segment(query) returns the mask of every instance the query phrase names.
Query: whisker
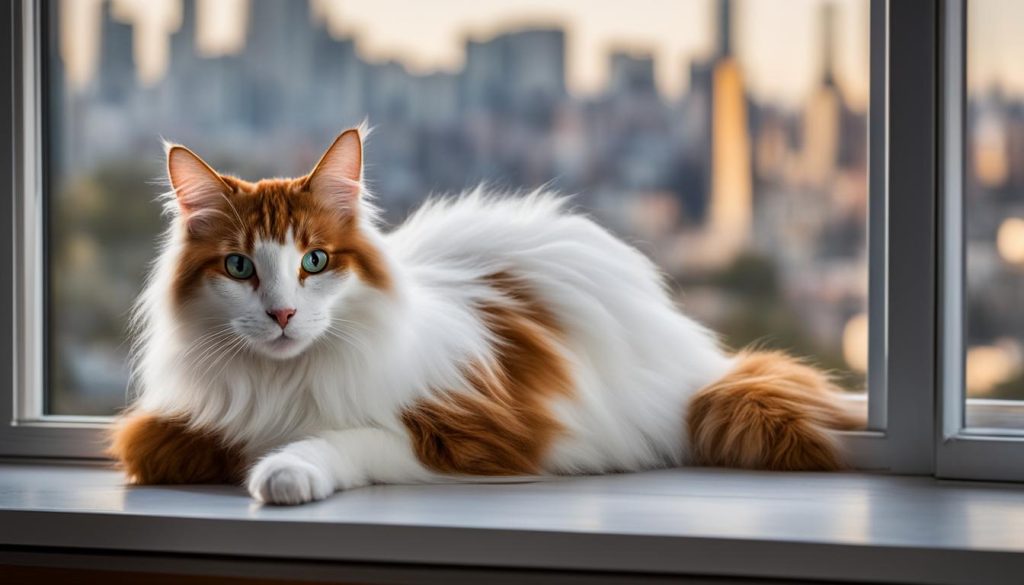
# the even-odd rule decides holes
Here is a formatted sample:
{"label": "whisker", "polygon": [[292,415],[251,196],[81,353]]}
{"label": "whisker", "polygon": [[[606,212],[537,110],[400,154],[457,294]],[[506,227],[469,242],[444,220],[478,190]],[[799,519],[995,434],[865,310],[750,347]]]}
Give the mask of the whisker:
{"label": "whisker", "polygon": [[227,358],[223,360],[223,364],[213,378],[218,379],[223,372],[239,352],[243,350],[247,350],[249,345],[249,341],[243,337],[239,337],[242,343],[237,345],[237,347]]}
{"label": "whisker", "polygon": [[232,326],[228,325],[221,328],[216,329],[201,336],[186,349],[182,354],[182,360],[195,353],[216,343],[233,334]]}
{"label": "whisker", "polygon": [[206,379],[206,375],[212,370],[212,368],[222,363],[228,352],[245,342],[245,337],[237,337],[226,346],[219,348],[221,351],[217,353],[216,357],[202,372],[199,377],[201,379]]}

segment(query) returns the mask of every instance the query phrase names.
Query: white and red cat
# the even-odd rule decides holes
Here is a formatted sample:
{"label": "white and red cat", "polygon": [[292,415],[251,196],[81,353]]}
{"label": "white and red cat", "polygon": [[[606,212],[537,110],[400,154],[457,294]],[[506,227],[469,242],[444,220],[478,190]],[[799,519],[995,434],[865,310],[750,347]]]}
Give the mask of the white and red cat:
{"label": "white and red cat", "polygon": [[774,469],[836,469],[843,462],[831,431],[855,424],[839,407],[827,375],[779,352],[724,352],[714,335],[674,307],[658,269],[643,255],[546,192],[511,199],[477,191],[456,198],[429,202],[397,229],[384,233],[363,183],[363,129],[342,133],[307,177],[248,182],[218,173],[183,146],[167,147],[171,224],[138,307],[135,376],[141,394],[113,431],[111,451],[135,483],[244,482],[252,496],[266,503],[299,504],[367,484],[444,481],[453,477],[605,473],[692,464]]}

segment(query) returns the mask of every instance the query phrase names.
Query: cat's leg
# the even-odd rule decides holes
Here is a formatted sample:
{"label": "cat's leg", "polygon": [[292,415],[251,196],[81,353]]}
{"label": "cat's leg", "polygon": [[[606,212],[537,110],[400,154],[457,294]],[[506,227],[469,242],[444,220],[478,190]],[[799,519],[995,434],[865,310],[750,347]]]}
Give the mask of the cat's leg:
{"label": "cat's leg", "polygon": [[250,471],[246,485],[251,495],[262,502],[277,504],[298,504],[326,498],[336,491],[364,486],[373,483],[409,483],[427,481],[433,476],[419,461],[412,450],[408,437],[403,434],[377,428],[358,428],[347,430],[320,433],[316,436],[289,444],[263,457]]}
{"label": "cat's leg", "polygon": [[237,483],[242,479],[245,462],[240,450],[227,446],[216,433],[190,427],[185,420],[143,412],[135,411],[120,417],[110,430],[108,454],[118,461],[130,483],[141,485],[162,484]]}

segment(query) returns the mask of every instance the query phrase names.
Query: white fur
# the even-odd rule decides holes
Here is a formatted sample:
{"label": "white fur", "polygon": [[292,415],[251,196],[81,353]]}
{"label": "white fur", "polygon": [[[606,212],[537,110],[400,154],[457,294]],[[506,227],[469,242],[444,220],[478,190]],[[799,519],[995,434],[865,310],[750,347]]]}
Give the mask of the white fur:
{"label": "white fur", "polygon": [[[332,492],[376,482],[440,481],[417,461],[399,415],[404,408],[440,389],[468,390],[461,366],[491,357],[495,342],[474,309],[496,293],[474,281],[503,270],[523,279],[565,328],[575,392],[551,405],[567,432],[553,445],[543,467],[547,473],[589,473],[657,467],[684,462],[686,450],[684,424],[686,397],[728,372],[733,360],[720,350],[713,335],[675,308],[656,267],[645,257],[585,217],[565,211],[565,201],[546,192],[508,199],[477,191],[455,199],[428,203],[402,226],[386,236],[367,218],[362,227],[382,253],[394,285],[388,292],[372,288],[354,276],[312,275],[300,286],[295,276],[302,252],[292,243],[261,242],[253,256],[261,282],[260,290],[226,278],[212,280],[193,303],[176,315],[169,297],[173,267],[182,247],[180,217],[175,222],[140,304],[140,342],[137,365],[141,409],[158,413],[187,415],[194,425],[215,428],[259,462],[251,470],[247,488],[260,501],[291,504],[324,498]],[[284,304],[298,309],[285,331],[297,341],[284,352],[265,344],[282,331],[264,312]]]}

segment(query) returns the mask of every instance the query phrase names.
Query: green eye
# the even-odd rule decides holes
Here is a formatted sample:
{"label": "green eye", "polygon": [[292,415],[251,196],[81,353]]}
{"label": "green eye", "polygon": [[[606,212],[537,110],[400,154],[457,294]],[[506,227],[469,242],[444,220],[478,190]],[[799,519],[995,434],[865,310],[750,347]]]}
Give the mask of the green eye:
{"label": "green eye", "polygon": [[328,255],[324,250],[316,249],[305,254],[302,259],[302,268],[307,272],[313,274],[318,273],[324,270],[328,263]]}
{"label": "green eye", "polygon": [[245,256],[240,254],[229,254],[225,259],[225,266],[226,270],[231,277],[242,280],[248,279],[254,275],[254,266],[251,260]]}

